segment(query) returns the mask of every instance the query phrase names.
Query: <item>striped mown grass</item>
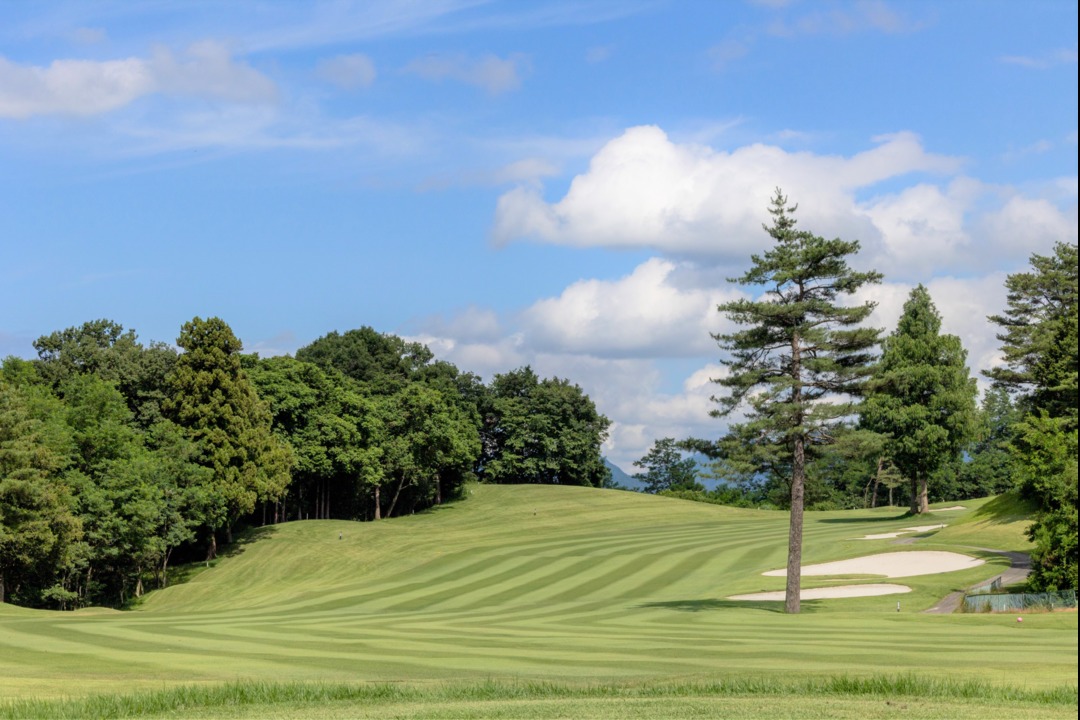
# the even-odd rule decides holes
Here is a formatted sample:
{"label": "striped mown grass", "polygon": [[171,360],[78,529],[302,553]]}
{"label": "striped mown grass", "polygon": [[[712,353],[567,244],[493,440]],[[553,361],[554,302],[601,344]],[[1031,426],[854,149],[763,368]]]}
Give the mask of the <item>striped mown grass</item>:
{"label": "striped mown grass", "polygon": [[[971,546],[1023,549],[1022,523],[982,544],[970,533],[929,533],[907,546],[858,538],[911,526],[899,509],[807,514],[804,561],[812,563],[906,548],[959,550],[988,560],[981,568],[903,579],[914,591],[900,596],[805,602],[802,616],[785,616],[779,603],[730,602],[730,594],[782,589],[784,578],[761,577],[762,572],[785,565],[787,514],[742,510],[614,491],[542,486],[479,486],[467,499],[422,515],[372,523],[317,521],[289,523],[254,532],[221,561],[186,584],[151,594],[136,611],[59,613],[0,609],[0,698],[72,697],[230,683],[298,687],[396,682],[467,687],[484,678],[509,688],[524,681],[645,687],[723,682],[814,683],[841,677],[857,683],[912,673],[940,681],[1030,692],[1076,687],[1077,615],[1046,613],[1017,626],[1014,616],[921,614],[945,594],[991,577],[1008,565],[1004,557]],[[952,528],[985,521],[978,502],[942,517]],[[860,579],[807,578],[807,586],[847,584]]]}

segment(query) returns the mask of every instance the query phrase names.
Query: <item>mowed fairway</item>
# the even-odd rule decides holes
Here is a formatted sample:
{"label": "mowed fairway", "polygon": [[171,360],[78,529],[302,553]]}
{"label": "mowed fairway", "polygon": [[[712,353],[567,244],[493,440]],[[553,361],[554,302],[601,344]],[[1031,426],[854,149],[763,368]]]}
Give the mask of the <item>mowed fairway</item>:
{"label": "mowed fairway", "polygon": [[[987,514],[980,501],[930,518],[949,527],[915,536],[913,544],[859,538],[912,526],[897,509],[806,514],[805,564],[906,549],[959,551],[988,561],[965,571],[903,578],[911,594],[804,602],[801,616],[786,616],[778,603],[728,601],[730,595],[783,588],[785,579],[761,575],[786,563],[787,513],[735,509],[623,492],[550,486],[477,486],[468,498],[426,514],[372,523],[309,520],[256,530],[231,554],[187,583],[151,594],[138,610],[55,613],[0,606],[0,695],[5,699],[119,693],[195,684],[246,681],[347,683],[401,681],[412,684],[542,681],[574,685],[690,682],[753,679],[800,682],[839,676],[854,678],[913,675],[1031,690],[1075,686],[1077,681],[1077,614],[1031,614],[1020,626],[1013,615],[930,615],[921,613],[948,593],[992,577],[1008,566],[1006,558],[980,548],[1025,549],[1021,522]],[[858,578],[804,578],[804,588],[881,580],[865,576]]]}

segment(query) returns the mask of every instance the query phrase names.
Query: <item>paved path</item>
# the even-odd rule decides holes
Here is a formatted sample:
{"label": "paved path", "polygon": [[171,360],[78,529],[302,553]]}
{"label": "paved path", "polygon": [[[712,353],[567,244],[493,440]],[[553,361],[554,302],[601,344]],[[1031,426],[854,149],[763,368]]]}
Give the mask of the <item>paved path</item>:
{"label": "paved path", "polygon": [[[995,550],[986,548],[973,548],[1005,555],[1010,559],[1011,567],[996,577],[979,583],[969,588],[982,587],[999,578],[1002,586],[1008,586],[1024,581],[1031,572],[1031,560],[1029,555],[1025,553]],[[934,614],[947,614],[955,612],[963,602],[965,591],[950,593],[933,607],[923,612]]]}

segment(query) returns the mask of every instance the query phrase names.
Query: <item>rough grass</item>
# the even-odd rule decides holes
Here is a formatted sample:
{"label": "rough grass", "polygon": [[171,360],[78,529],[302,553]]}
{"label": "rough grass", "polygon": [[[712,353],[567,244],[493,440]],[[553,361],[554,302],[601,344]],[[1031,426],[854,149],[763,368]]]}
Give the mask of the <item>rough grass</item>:
{"label": "rough grass", "polygon": [[[787,514],[751,511],[615,491],[537,486],[480,486],[468,499],[425,514],[375,523],[298,521],[254,532],[215,566],[193,576],[189,583],[151,594],[135,612],[57,613],[0,608],[0,698],[57,699],[198,687],[209,693],[224,682],[243,688],[345,686],[472,687],[484,680],[509,689],[536,682],[563,688],[588,685],[642,688],[764,682],[779,708],[792,683],[865,682],[912,673],[946,683],[1004,691],[1074,693],[1077,680],[1077,615],[1043,614],[1018,626],[1010,616],[920,614],[947,593],[989,579],[1006,566],[1004,557],[968,546],[1014,549],[1016,532],[990,540],[928,532],[911,546],[857,538],[917,525],[899,509],[807,514],[804,562],[814,563],[897,549],[955,549],[987,558],[987,565],[958,573],[906,578],[914,592],[900,596],[805,602],[802,616],[785,616],[779,603],[729,602],[729,594],[782,589],[784,580],[760,575],[785,563]],[[488,701],[439,695],[419,702],[398,699],[385,717],[490,717],[523,715],[604,716],[612,698],[570,696]],[[933,518],[954,527],[982,522],[979,503]],[[663,718],[663,703],[641,691],[626,703]],[[330,717],[301,699],[280,702],[305,717]],[[713,695],[690,693],[687,714],[716,703]],[[979,704],[974,697],[949,697],[937,704]],[[344,699],[342,716],[358,716],[357,701]],[[874,709],[852,699],[852,718]],[[848,581],[808,577],[807,587]],[[266,715],[269,704],[256,701],[250,717]],[[233,715],[206,705],[206,717]]]}
{"label": "rough grass", "polygon": [[[0,718],[23,719],[170,717],[250,717],[287,709],[290,716],[321,716],[386,717],[388,708],[395,708],[392,718],[404,711],[411,717],[439,717],[454,709],[462,713],[453,717],[521,717],[556,708],[584,710],[620,709],[637,706],[636,717],[672,717],[671,710],[680,709],[679,715],[702,717],[695,710],[742,707],[743,715],[772,717],[787,698],[799,699],[787,707],[805,718],[835,706],[839,698],[851,709],[864,712],[891,707],[909,717],[911,704],[921,709],[914,717],[951,717],[960,705],[967,710],[1009,707],[1011,717],[1068,717],[1075,713],[1077,701],[1076,688],[1032,691],[972,681],[948,681],[911,675],[858,678],[844,676],[797,682],[781,682],[774,678],[708,682],[612,684],[581,684],[491,681],[423,686],[406,684],[285,684],[259,681],[208,686],[185,686],[160,691],[56,701],[26,700],[12,702],[0,708]],[[747,701],[758,703],[756,710]]]}

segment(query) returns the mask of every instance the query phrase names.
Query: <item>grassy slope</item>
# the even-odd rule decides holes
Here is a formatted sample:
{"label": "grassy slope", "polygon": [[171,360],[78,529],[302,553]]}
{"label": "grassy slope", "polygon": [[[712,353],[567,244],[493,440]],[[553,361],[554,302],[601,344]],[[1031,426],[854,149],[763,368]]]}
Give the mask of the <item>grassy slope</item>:
{"label": "grassy slope", "polygon": [[[0,609],[0,696],[43,697],[242,679],[343,682],[546,678],[559,682],[648,682],[742,677],[815,678],[841,673],[868,676],[910,673],[1035,688],[1077,684],[1077,615],[1037,615],[1018,627],[1011,617],[980,615],[929,616],[918,613],[945,594],[990,577],[1006,563],[997,555],[968,550],[988,558],[988,567],[904,580],[914,591],[902,596],[806,602],[801,617],[784,616],[776,603],[736,603],[723,599],[733,593],[783,588],[783,578],[763,578],[760,572],[784,566],[787,514],[749,511],[620,492],[579,488],[480,486],[469,499],[423,515],[367,524],[330,521],[294,522],[260,531],[232,556],[185,584],[152,594],[136,613],[58,613]],[[894,509],[807,515],[804,562],[810,563],[896,549],[950,549],[969,546],[1024,549],[1023,521],[969,502],[969,508],[911,522]],[[951,525],[906,547],[857,537],[935,522]],[[815,578],[807,587],[837,582]]]}

